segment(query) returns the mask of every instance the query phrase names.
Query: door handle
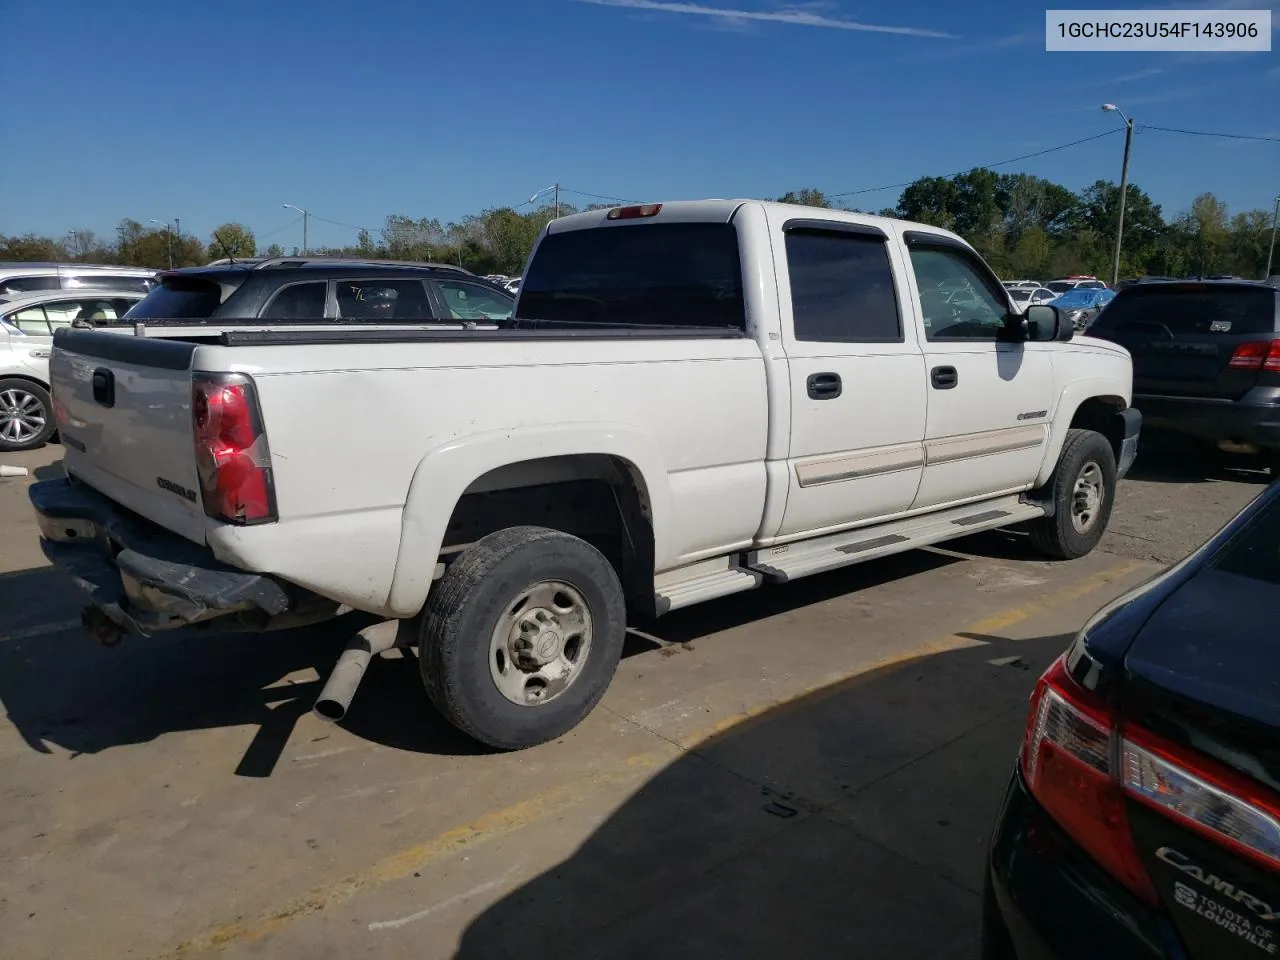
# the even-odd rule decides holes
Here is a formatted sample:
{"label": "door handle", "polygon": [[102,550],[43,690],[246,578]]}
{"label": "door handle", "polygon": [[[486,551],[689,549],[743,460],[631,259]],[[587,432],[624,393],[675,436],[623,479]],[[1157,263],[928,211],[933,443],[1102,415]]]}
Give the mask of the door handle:
{"label": "door handle", "polygon": [[950,366],[941,366],[932,368],[931,373],[931,382],[933,387],[940,390],[953,389],[958,383],[958,374],[955,368]]}
{"label": "door handle", "polygon": [[810,399],[819,400],[827,400],[839,397],[842,392],[842,382],[840,376],[834,372],[810,374],[807,379],[807,392]]}
{"label": "door handle", "polygon": [[113,372],[106,368],[99,368],[93,371],[91,381],[93,395],[95,402],[105,407],[113,407],[115,399],[115,384]]}

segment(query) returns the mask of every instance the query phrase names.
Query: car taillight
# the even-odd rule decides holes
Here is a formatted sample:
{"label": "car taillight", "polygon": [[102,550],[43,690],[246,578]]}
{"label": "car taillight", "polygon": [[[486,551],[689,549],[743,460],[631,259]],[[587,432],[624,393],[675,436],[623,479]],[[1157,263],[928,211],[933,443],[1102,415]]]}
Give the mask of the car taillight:
{"label": "car taillight", "polygon": [[1121,762],[1123,783],[1128,794],[1205,837],[1270,870],[1280,870],[1280,798],[1254,781],[1130,726],[1125,731]]}
{"label": "car taillight", "polygon": [[1020,760],[1023,776],[1029,788],[1046,812],[1094,859],[1140,898],[1153,905],[1159,901],[1153,885],[1138,855],[1128,824],[1123,789],[1115,770],[1115,717],[1108,705],[1073,682],[1061,657],[1041,678],[1034,691]]}
{"label": "car taillight", "polygon": [[1280,339],[1245,342],[1236,347],[1229,362],[1230,367],[1236,369],[1247,369],[1280,372]]}
{"label": "car taillight", "polygon": [[1020,762],[1024,780],[1041,805],[1086,852],[1139,897],[1154,905],[1158,896],[1131,837],[1125,801],[1137,801],[1238,854],[1273,870],[1280,868],[1280,798],[1256,782],[1190,750],[1172,744],[1131,723],[1121,722],[1111,706],[1078,685],[1069,674],[1061,657],[1042,676],[1032,696]]}
{"label": "car taillight", "polygon": [[270,454],[260,415],[255,388],[249,377],[237,374],[193,374],[192,419],[196,457],[204,508],[208,516],[231,523],[248,524],[275,521],[276,513]]}

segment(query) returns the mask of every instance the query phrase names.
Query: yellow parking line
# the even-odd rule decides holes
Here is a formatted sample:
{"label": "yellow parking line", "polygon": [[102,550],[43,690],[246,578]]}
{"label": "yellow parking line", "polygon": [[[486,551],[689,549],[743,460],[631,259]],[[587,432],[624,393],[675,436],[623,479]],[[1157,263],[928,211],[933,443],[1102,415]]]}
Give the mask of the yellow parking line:
{"label": "yellow parking line", "polygon": [[[426,865],[466,848],[500,838],[555,814],[569,810],[598,792],[601,787],[627,783],[671,760],[670,748],[630,755],[614,767],[565,784],[490,813],[393,853],[363,870],[316,889],[277,908],[254,917],[219,925],[155,956],[152,960],[180,960],[199,953],[219,950],[231,944],[253,942],[274,933],[294,919],[326,909],[347,900],[361,891],[403,878]],[[893,667],[932,655],[981,643],[955,633],[945,638],[870,663],[849,674],[827,680],[780,700],[764,703],[721,720],[678,741],[680,748],[691,750],[735,726],[786,703],[796,702],[862,674]],[[1147,565],[1140,561],[1129,561],[1093,575],[1044,600],[1020,605],[975,623],[966,633],[989,633],[1006,628],[1072,600],[1078,599]]]}

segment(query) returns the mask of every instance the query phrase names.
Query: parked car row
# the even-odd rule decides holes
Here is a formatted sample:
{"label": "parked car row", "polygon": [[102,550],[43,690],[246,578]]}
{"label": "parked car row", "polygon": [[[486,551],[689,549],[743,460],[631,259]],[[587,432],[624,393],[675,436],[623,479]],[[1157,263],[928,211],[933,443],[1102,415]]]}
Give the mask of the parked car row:
{"label": "parked car row", "polygon": [[497,274],[492,275],[487,275],[485,279],[501,287],[513,295],[517,294],[519,290],[521,278]]}
{"label": "parked car row", "polygon": [[490,324],[512,317],[514,295],[453,265],[327,258],[283,257],[220,261],[206,266],[158,273],[127,268],[48,264],[0,264],[0,286],[9,291],[0,298],[0,451],[26,450],[45,444],[56,432],[49,391],[49,360],[55,331],[70,327],[91,327],[129,336],[148,325],[173,328],[244,324],[257,328],[286,325],[292,329],[313,329],[333,322],[404,325],[418,323]]}

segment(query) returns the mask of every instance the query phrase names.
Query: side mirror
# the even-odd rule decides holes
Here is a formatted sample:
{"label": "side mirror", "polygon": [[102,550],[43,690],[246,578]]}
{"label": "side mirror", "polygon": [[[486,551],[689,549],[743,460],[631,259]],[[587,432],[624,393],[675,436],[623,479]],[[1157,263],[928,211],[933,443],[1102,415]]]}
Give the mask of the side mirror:
{"label": "side mirror", "polygon": [[1023,316],[1026,332],[1026,339],[1030,342],[1041,342],[1070,341],[1075,335],[1074,325],[1068,316],[1051,304],[1036,304],[1028,307]]}

